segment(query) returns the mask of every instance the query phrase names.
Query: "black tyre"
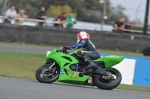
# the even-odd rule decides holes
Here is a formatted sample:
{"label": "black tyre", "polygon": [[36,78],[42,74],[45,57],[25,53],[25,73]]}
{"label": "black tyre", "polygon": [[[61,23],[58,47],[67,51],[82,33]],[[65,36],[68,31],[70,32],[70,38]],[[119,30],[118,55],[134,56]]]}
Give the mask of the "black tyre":
{"label": "black tyre", "polygon": [[122,77],[121,73],[116,69],[115,68],[111,68],[109,69],[104,69],[107,71],[112,73],[114,78],[115,79],[110,80],[101,78],[93,77],[93,81],[94,83],[99,89],[110,90],[115,88],[121,83]]}
{"label": "black tyre", "polygon": [[54,63],[48,63],[50,64],[45,64],[38,68],[36,72],[36,76],[35,74],[37,80],[42,83],[52,83],[58,80],[60,74],[60,70],[59,65],[58,66],[55,62],[53,66],[51,65]]}
{"label": "black tyre", "polygon": [[144,56],[150,56],[150,46],[144,48],[142,53],[143,53]]}

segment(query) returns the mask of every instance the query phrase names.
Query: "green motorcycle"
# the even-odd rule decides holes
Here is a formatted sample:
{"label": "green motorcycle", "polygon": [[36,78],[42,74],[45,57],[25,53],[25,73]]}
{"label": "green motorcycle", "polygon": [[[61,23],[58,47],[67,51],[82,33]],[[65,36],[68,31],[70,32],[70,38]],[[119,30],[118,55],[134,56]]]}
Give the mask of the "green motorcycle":
{"label": "green motorcycle", "polygon": [[37,80],[42,83],[52,83],[58,81],[58,82],[75,84],[86,85],[96,86],[100,89],[106,90],[110,90],[115,88],[121,83],[122,77],[121,73],[116,69],[111,67],[121,62],[124,58],[125,57],[119,56],[112,56],[114,55],[106,56],[102,57],[95,60],[93,60],[98,66],[99,67],[103,68],[103,69],[111,74],[111,77],[107,77],[107,76],[101,74],[98,67],[96,70],[94,70],[90,69],[85,71],[84,67],[87,65],[80,59],[75,56],[77,52],[78,51],[73,51],[75,52],[71,53],[67,51],[63,51],[59,49],[53,49],[46,57],[46,63],[37,69],[36,73],[35,75]]}

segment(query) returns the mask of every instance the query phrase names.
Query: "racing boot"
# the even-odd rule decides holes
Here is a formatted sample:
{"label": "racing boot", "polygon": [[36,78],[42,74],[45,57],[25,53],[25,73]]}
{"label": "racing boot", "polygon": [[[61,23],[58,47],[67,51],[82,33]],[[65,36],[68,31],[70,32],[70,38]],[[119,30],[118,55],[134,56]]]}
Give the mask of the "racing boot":
{"label": "racing boot", "polygon": [[86,63],[87,63],[87,67],[86,65],[85,69],[88,70],[92,69],[92,72],[96,72],[102,74],[104,78],[110,78],[111,77],[111,73],[107,72],[102,68],[101,67],[96,65],[88,56],[84,55],[83,58],[84,58]]}
{"label": "racing boot", "polygon": [[97,65],[86,55],[82,55],[84,56],[82,57],[85,61],[86,65],[87,63],[86,69],[97,69]]}
{"label": "racing boot", "polygon": [[85,67],[88,69],[97,68],[97,65],[86,55],[80,51],[78,51],[77,54],[80,58],[84,59],[85,62],[87,66]]}

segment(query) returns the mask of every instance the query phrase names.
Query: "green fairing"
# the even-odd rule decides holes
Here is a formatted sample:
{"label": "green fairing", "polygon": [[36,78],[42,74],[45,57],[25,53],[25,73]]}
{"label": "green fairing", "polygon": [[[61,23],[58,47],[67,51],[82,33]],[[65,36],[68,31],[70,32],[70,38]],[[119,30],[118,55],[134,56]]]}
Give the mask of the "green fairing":
{"label": "green fairing", "polygon": [[[71,64],[79,63],[78,62],[78,60],[72,56],[70,55],[59,52],[56,51],[56,49],[52,51],[46,58],[46,62],[48,62],[53,61],[51,59],[55,60],[59,65],[62,69],[63,67],[66,63],[70,63],[66,66],[64,67],[66,67]],[[63,56],[69,57],[72,61],[66,60],[68,59],[63,58]]]}
{"label": "green fairing", "polygon": [[[66,70],[67,73],[64,73],[60,74],[58,81],[61,82],[72,83],[81,84],[85,82],[83,81],[86,81],[89,77],[90,76],[86,76],[80,77],[78,76],[79,72],[72,71],[69,67],[70,65],[78,63],[78,60],[72,56],[70,55],[58,52],[57,53],[55,48],[46,58],[46,61],[47,63],[53,61],[51,60],[55,60],[56,64],[57,62],[60,67],[60,71],[62,71]],[[64,56],[69,57],[72,61],[72,62],[62,57]],[[77,74],[76,77],[73,77],[74,74]],[[65,66],[64,66],[67,62],[68,64]]]}
{"label": "green fairing", "polygon": [[115,65],[121,62],[124,58],[123,56],[119,56],[111,55],[109,56],[103,56],[103,57],[93,61],[96,62],[104,62],[105,66],[105,68],[110,68]]}
{"label": "green fairing", "polygon": [[[79,75],[79,72],[74,71],[69,68],[70,65],[73,65],[79,63],[79,61],[74,57],[68,54],[65,54],[61,52],[57,52],[55,48],[51,53],[47,55],[46,59],[46,63],[50,63],[48,62],[54,61],[59,65],[60,69],[61,72],[59,77],[58,82],[73,83],[78,84],[82,84],[87,80],[88,80],[90,76],[85,76],[85,75],[82,77],[77,76]],[[105,66],[105,68],[109,68],[121,62],[124,58],[121,56],[105,56],[96,60],[93,61],[96,62],[104,62]],[[71,59],[69,60],[68,60],[62,57],[66,57]],[[78,51],[76,51],[71,54],[74,54]]]}

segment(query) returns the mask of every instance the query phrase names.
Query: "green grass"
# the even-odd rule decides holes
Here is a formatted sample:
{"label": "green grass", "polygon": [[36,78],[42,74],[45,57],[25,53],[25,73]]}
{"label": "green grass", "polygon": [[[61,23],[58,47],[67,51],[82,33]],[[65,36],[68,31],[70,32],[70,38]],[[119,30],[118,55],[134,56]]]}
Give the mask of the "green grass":
{"label": "green grass", "polygon": [[[19,78],[30,79],[35,80],[35,73],[38,67],[40,67],[43,63],[44,65],[45,59],[45,55],[37,54],[28,54],[22,53],[6,52],[0,52],[0,76],[11,77],[15,78]],[[145,87],[133,86],[125,85],[121,85],[117,87],[117,89],[132,90],[141,91],[150,92],[150,87]]]}
{"label": "green grass", "polygon": [[139,86],[127,85],[122,84],[118,86],[117,89],[127,90],[140,91],[146,92],[150,92],[150,87]]}
{"label": "green grass", "polygon": [[[135,56],[140,56],[144,57],[142,53],[134,52],[121,51],[115,50],[117,51],[113,50],[109,50],[105,49],[106,50],[102,49],[98,49],[98,51],[101,53],[111,54],[118,55],[122,55]],[[59,48],[62,46],[56,46],[52,45],[54,46],[42,45],[28,44],[14,43],[12,43],[0,42],[0,44],[10,45],[19,46],[28,46],[33,47],[46,48]]]}
{"label": "green grass", "polygon": [[3,76],[13,77],[20,78],[34,79],[35,77],[35,72],[37,68],[45,62],[45,55],[31,54],[24,54],[18,53],[4,52],[0,52],[0,75]]}

